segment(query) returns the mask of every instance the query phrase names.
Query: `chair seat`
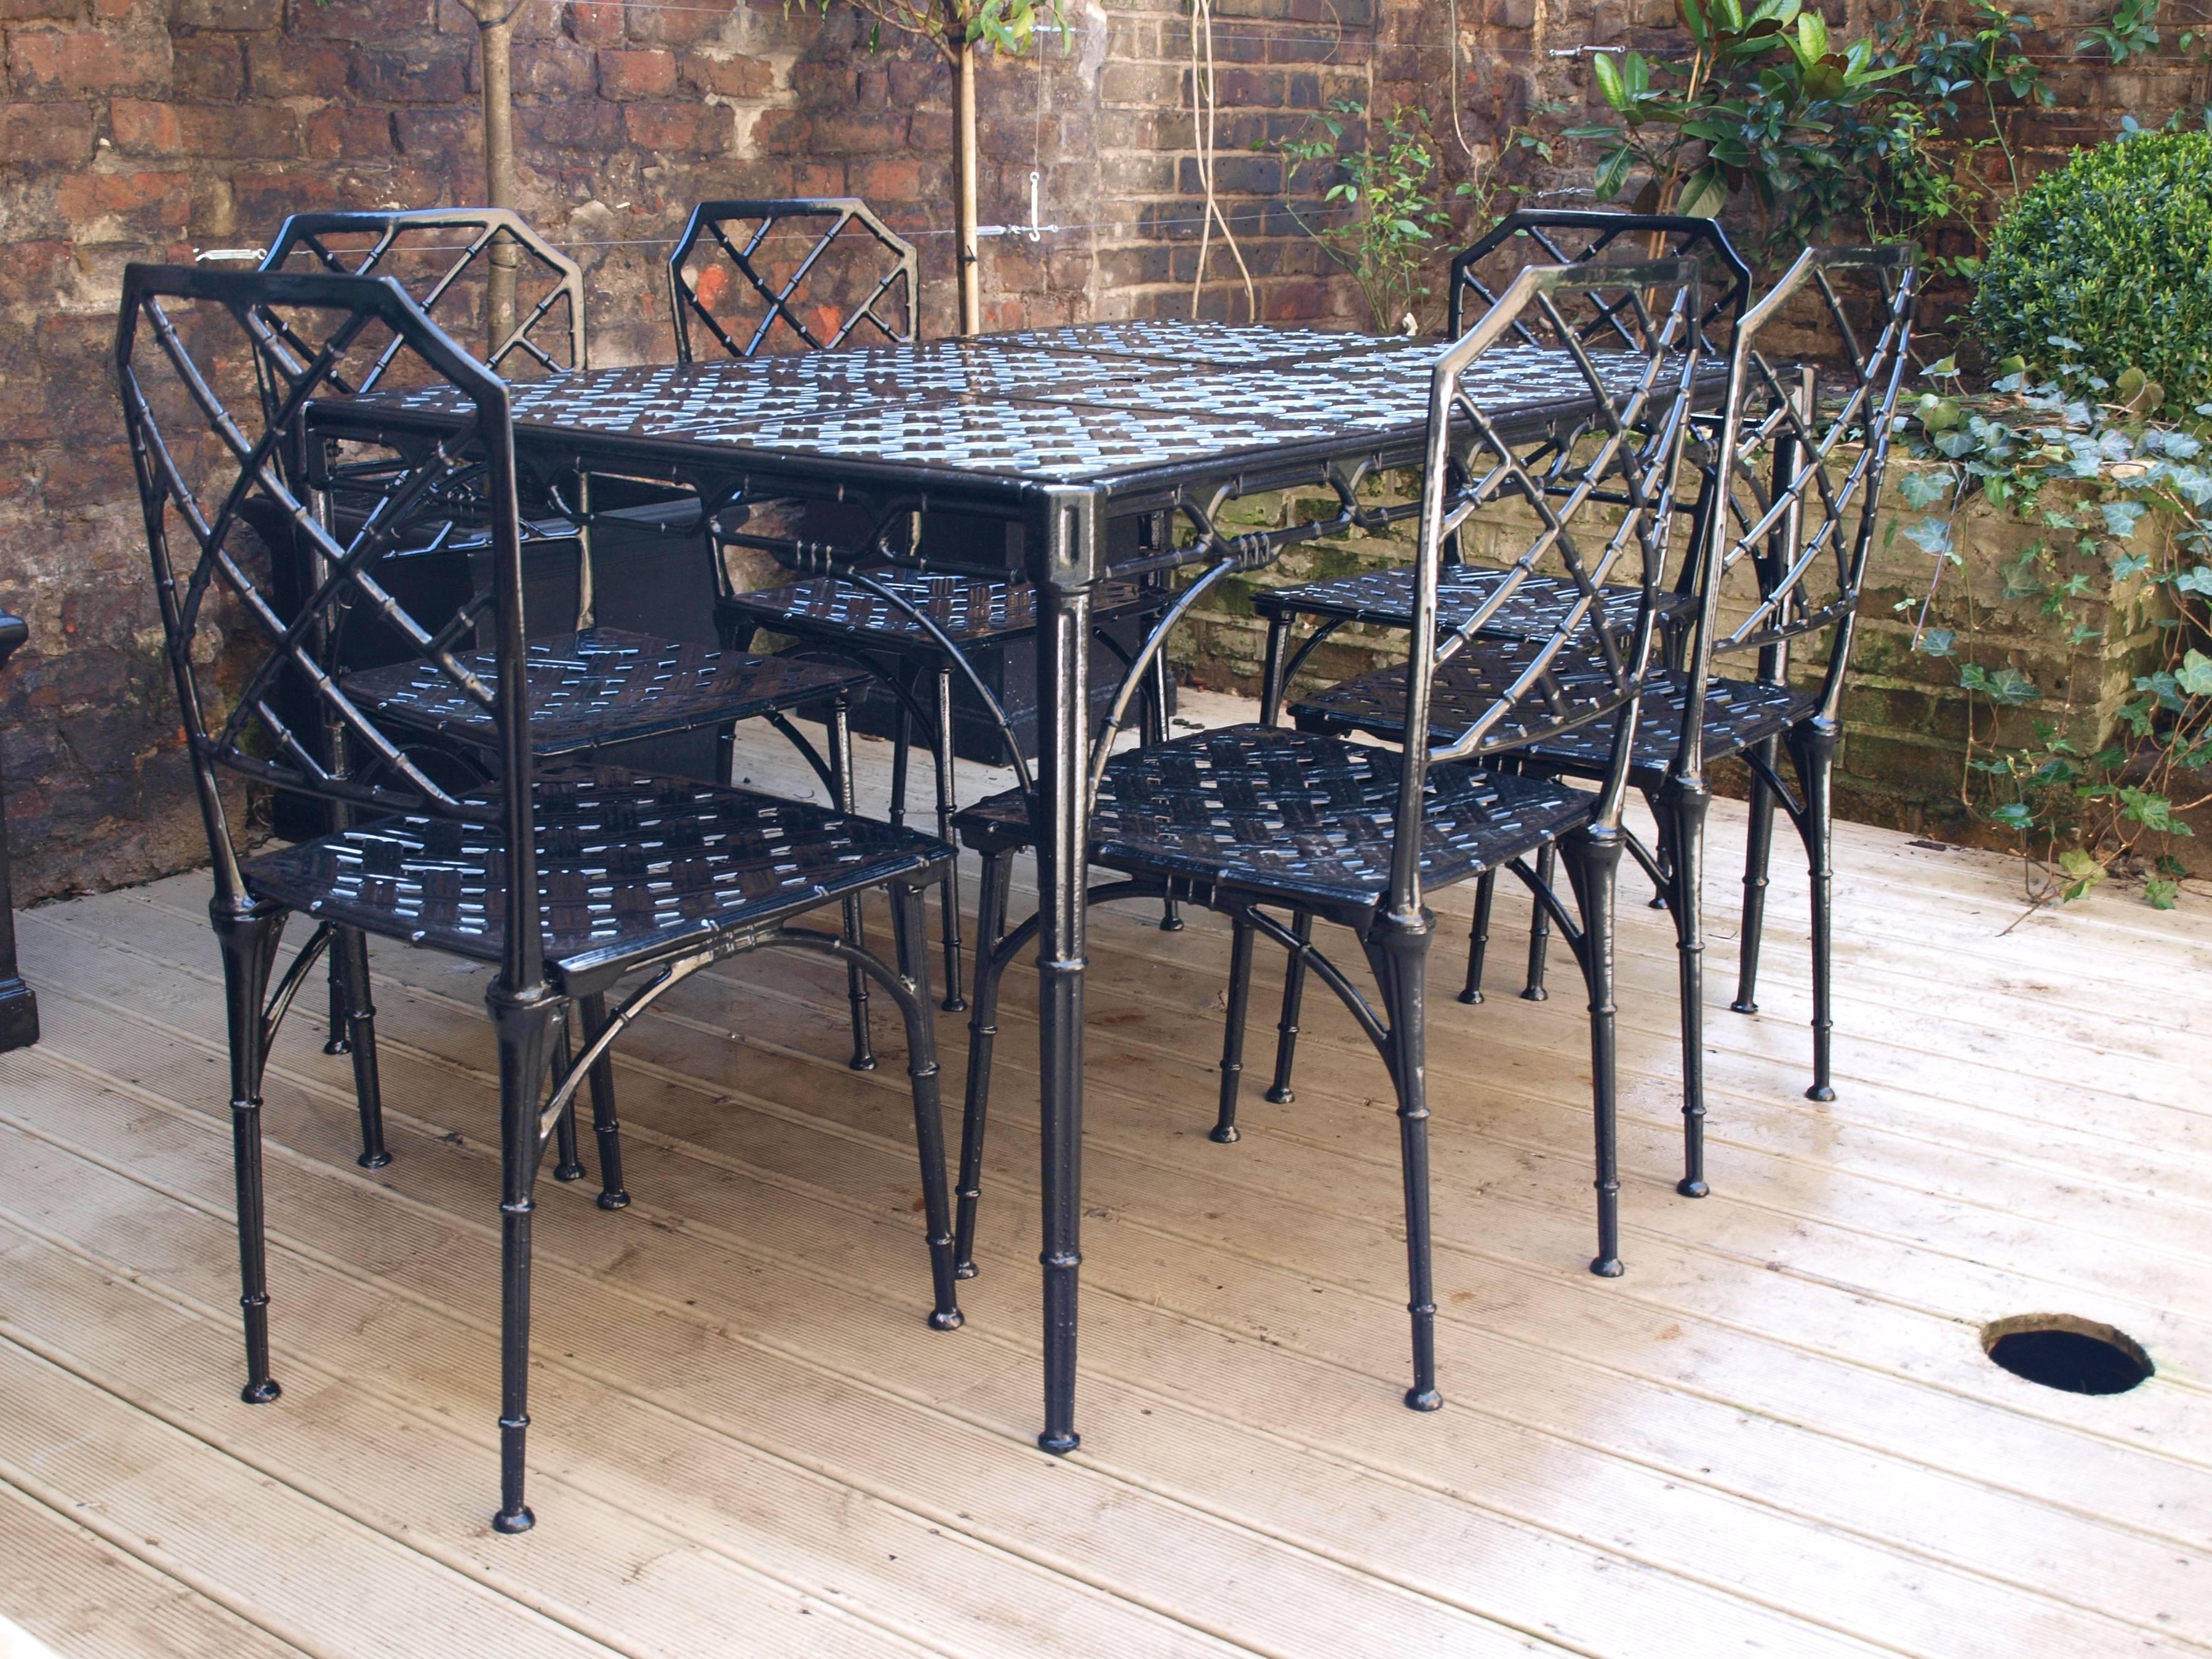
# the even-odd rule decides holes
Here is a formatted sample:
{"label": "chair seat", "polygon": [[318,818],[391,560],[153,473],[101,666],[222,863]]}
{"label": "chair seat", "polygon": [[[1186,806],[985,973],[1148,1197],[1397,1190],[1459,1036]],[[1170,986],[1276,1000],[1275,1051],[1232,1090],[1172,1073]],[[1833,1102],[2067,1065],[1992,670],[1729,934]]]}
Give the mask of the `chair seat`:
{"label": "chair seat", "polygon": [[[1761,683],[1717,678],[1708,682],[1704,730],[1705,754],[1710,760],[1739,753],[1809,715],[1818,702],[1811,692]],[[1401,670],[1378,670],[1296,704],[1290,712],[1299,726],[1326,732],[1355,731],[1395,740],[1403,732],[1404,676]],[[1431,734],[1439,742],[1455,738],[1495,697],[1501,667],[1510,666],[1514,647],[1506,642],[1478,641],[1437,671],[1431,689]],[[1650,676],[1641,705],[1632,765],[1634,781],[1641,787],[1663,780],[1677,753],[1687,710],[1688,678],[1670,670]],[[1528,762],[1567,773],[1601,775],[1609,762],[1614,723],[1602,720],[1534,736],[1516,752]]]}
{"label": "chair seat", "polygon": [[[1260,899],[1352,912],[1372,910],[1387,895],[1401,758],[1395,750],[1278,727],[1237,725],[1121,753],[1109,764],[1092,822],[1091,861],[1121,872],[1186,880],[1201,888],[1231,890]],[[1586,820],[1595,797],[1556,781],[1464,765],[1430,768],[1421,867],[1425,884],[1439,887],[1477,875],[1534,849]],[[964,840],[982,851],[1005,851],[1031,841],[1026,807],[1016,791],[967,808],[956,821]]]}
{"label": "chair seat", "polygon": [[[549,769],[535,781],[538,877],[547,958],[571,994],[586,994],[641,966],[709,946],[715,936],[773,924],[851,892],[940,866],[953,855],[946,843],[914,831],[752,792],[574,763]],[[489,962],[501,957],[506,875],[497,827],[407,815],[385,818],[255,858],[244,869],[254,895],[369,933]]]}
{"label": "chair seat", "polygon": [[[1412,628],[1414,571],[1402,565],[1292,587],[1255,589],[1251,598],[1255,613],[1266,620],[1302,616],[1404,629]],[[1557,617],[1579,598],[1579,589],[1567,578],[1532,573],[1486,627],[1486,633],[1506,636],[1549,633]],[[1446,565],[1439,570],[1438,616],[1442,628],[1462,626],[1500,586],[1509,572],[1486,566]],[[1615,629],[1625,632],[1634,626],[1641,589],[1610,584],[1601,591],[1606,616]],[[1690,618],[1696,601],[1689,595],[1668,592],[1659,597],[1656,612],[1661,626]]]}
{"label": "chair seat", "polygon": [[[1818,707],[1818,696],[1809,690],[1752,681],[1715,678],[1708,681],[1704,723],[1704,753],[1708,761],[1740,753],[1808,718]],[[1671,673],[1652,680],[1642,702],[1632,764],[1633,781],[1640,787],[1655,787],[1664,779],[1675,757],[1687,715],[1688,683],[1686,675]],[[1532,744],[1528,755],[1538,763],[1570,772],[1601,771],[1608,760],[1608,732],[1586,728]]]}
{"label": "chair seat", "polygon": [[[750,655],[604,628],[531,641],[526,668],[533,752],[543,758],[579,754],[603,745],[748,719],[866,684],[867,675],[854,667],[788,657]],[[492,716],[432,664],[418,660],[357,672],[342,681],[347,695],[386,721],[485,748],[496,743]],[[496,672],[492,653],[480,651],[463,659],[488,684]]]}
{"label": "chair seat", "polygon": [[[939,653],[938,644],[912,616],[848,581],[823,578],[727,597],[718,603],[723,614],[790,635],[859,647]],[[1030,583],[995,579],[871,571],[871,578],[910,601],[957,646],[1008,644],[1033,636],[1038,624],[1035,590]],[[1092,604],[1093,623],[1158,611],[1171,596],[1126,581],[1108,581],[1097,589]]]}
{"label": "chair seat", "polygon": [[[1596,653],[1561,650],[1525,696],[1516,698],[1483,739],[1484,754],[1505,749],[1520,753],[1534,743],[1583,729],[1592,731],[1601,744],[1607,741],[1616,722],[1609,717],[1628,700],[1622,678]],[[1465,643],[1436,673],[1431,689],[1432,733],[1438,743],[1455,743],[1503,700],[1547,648],[1542,641],[1484,636]],[[1292,718],[1299,728],[1341,735],[1361,733],[1397,740],[1404,724],[1406,673],[1403,667],[1388,667],[1346,681],[1293,705]]]}

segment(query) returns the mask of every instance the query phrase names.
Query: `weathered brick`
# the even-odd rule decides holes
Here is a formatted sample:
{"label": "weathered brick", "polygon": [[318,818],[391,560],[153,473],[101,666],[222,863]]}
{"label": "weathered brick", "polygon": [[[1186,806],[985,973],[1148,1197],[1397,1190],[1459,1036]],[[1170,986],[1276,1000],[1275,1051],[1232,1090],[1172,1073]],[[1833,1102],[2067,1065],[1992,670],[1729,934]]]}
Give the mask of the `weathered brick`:
{"label": "weathered brick", "polygon": [[622,112],[630,141],[652,152],[706,154],[727,149],[734,126],[732,112],[724,106],[686,103],[678,104],[626,106]]}
{"label": "weathered brick", "polygon": [[183,129],[173,105],[118,98],[110,104],[110,125],[115,147],[125,154],[173,154],[184,149]]}
{"label": "weathered brick", "polygon": [[597,53],[598,87],[600,97],[617,101],[663,99],[673,92],[677,82],[676,58],[672,52],[663,50],[602,50]]}
{"label": "weathered brick", "polygon": [[58,162],[82,165],[91,160],[96,143],[91,107],[81,102],[0,103],[0,156],[23,164]]}
{"label": "weathered brick", "polygon": [[185,106],[175,111],[181,126],[183,148],[197,157],[266,158],[296,155],[299,149],[299,118],[285,106],[264,104],[237,106]]}
{"label": "weathered brick", "polygon": [[19,90],[36,92],[102,93],[161,88],[168,77],[171,52],[167,37],[118,33],[97,29],[33,29],[11,30],[8,36],[9,80]]}
{"label": "weathered brick", "polygon": [[775,89],[775,67],[766,60],[741,54],[717,57],[695,52],[683,56],[679,67],[683,85],[698,92],[747,99],[761,99],[771,96]]}
{"label": "weathered brick", "polygon": [[170,97],[179,102],[234,101],[244,95],[246,84],[243,44],[237,35],[211,33],[179,39],[173,46],[170,86]]}
{"label": "weathered brick", "polygon": [[457,102],[468,94],[471,49],[466,42],[426,42],[403,50],[363,49],[352,55],[349,76],[354,88],[362,98],[390,103],[432,104]]}
{"label": "weathered brick", "polygon": [[349,54],[343,45],[331,42],[267,39],[247,42],[246,57],[248,83],[254,96],[263,98],[313,97],[337,98],[347,91]]}
{"label": "weathered brick", "polygon": [[538,42],[516,44],[513,58],[513,78],[519,99],[562,99],[591,94],[595,88],[594,53],[566,38]]}
{"label": "weathered brick", "polygon": [[[391,122],[393,141],[399,154],[428,157],[448,155],[458,158],[472,157],[481,147],[481,122],[459,111],[401,108],[392,112]],[[523,117],[518,112],[518,128],[523,126]]]}
{"label": "weathered brick", "polygon": [[395,146],[393,116],[381,110],[331,108],[317,112],[307,118],[304,132],[306,153],[311,156],[351,159],[374,159],[392,155]]}
{"label": "weathered brick", "polygon": [[516,110],[517,140],[550,149],[608,152],[620,149],[625,138],[622,112],[617,106],[604,104],[580,103],[551,106],[527,106]]}
{"label": "weathered brick", "polygon": [[283,16],[283,0],[172,0],[171,23],[194,30],[238,32],[267,32],[280,27]]}
{"label": "weathered brick", "polygon": [[590,46],[620,45],[625,37],[624,6],[617,0],[574,0],[563,9],[568,14],[569,32],[574,40]]}
{"label": "weathered brick", "polygon": [[63,180],[58,193],[58,206],[82,240],[112,223],[125,229],[157,236],[162,229],[180,228],[187,222],[191,196],[191,177],[179,172],[126,171],[76,173]]}

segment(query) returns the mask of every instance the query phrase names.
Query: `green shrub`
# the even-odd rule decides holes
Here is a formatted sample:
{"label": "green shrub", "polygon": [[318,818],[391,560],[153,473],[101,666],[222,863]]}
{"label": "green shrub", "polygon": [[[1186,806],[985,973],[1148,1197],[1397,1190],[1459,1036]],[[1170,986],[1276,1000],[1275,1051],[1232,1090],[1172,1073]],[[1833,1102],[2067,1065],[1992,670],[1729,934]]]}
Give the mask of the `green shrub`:
{"label": "green shrub", "polygon": [[1984,261],[1972,319],[1993,361],[2016,355],[2045,373],[2069,361],[2112,383],[2131,367],[2165,387],[2169,409],[2187,410],[2212,398],[2212,134],[2203,131],[2142,133],[2081,153],[2025,192],[1994,233]]}

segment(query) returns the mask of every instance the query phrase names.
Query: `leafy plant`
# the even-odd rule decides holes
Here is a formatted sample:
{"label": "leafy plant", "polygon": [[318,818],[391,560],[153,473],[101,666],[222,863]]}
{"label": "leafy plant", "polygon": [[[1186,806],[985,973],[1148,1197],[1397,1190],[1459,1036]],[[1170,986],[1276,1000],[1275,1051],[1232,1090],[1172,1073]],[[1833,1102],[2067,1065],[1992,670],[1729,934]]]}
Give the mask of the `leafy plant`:
{"label": "leafy plant", "polygon": [[[2212,802],[2212,455],[2198,429],[2143,419],[2152,383],[2137,369],[2111,383],[2070,362],[2057,380],[2032,386],[2016,362],[1992,396],[1977,400],[1932,392],[1921,397],[1907,424],[1909,447],[1945,471],[1907,476],[1906,504],[1948,509],[1905,526],[1906,537],[1943,564],[1957,562],[1949,527],[1960,503],[1976,492],[2048,532],[2002,571],[2004,599],[2032,601],[2075,644],[2095,637],[2081,605],[2092,586],[2083,564],[2101,561],[2116,585],[2140,578],[2164,600],[2158,658],[2121,703],[2112,740],[2087,752],[2050,723],[2036,722],[2031,744],[2007,746],[1996,739],[1998,710],[2032,708],[2043,694],[2020,669],[1960,660],[1958,684],[1990,711],[1987,730],[1972,712],[1963,799],[1990,823],[2015,833],[2048,872],[2036,902],[2081,898],[2135,854],[2144,836],[2190,836],[2183,814]],[[2145,878],[2145,899],[2161,908],[2173,903],[2180,866],[2163,855]],[[1925,604],[1917,647],[1939,659],[1960,655],[1957,639],[1924,628]],[[2209,402],[2196,409],[2198,428],[2212,417]],[[1956,375],[1947,361],[1939,379]]]}
{"label": "leafy plant", "polygon": [[[2051,102],[2052,95],[2024,41],[2030,21],[1993,0],[1968,0],[1958,23],[1938,20],[1929,0],[1845,44],[1835,40],[1822,15],[1796,0],[1764,0],[1747,12],[1741,0],[1676,0],[1692,52],[1687,59],[1650,60],[1634,52],[1595,58],[1593,76],[1614,121],[1570,128],[1566,136],[1598,143],[1592,183],[1600,200],[1626,198],[1637,210],[1712,215],[1744,196],[1755,206],[1762,250],[1783,254],[1842,227],[1872,236],[1924,235],[1936,224],[1959,224],[1976,240],[1995,194],[1983,179],[1982,151],[1999,149],[2014,191],[2018,181],[2006,125],[2007,107]],[[1971,270],[1971,253],[1951,263]]]}
{"label": "leafy plant", "polygon": [[2183,410],[2212,398],[2212,133],[2139,133],[2082,153],[2023,194],[1990,240],[1972,313],[1978,333],[1995,355],[2016,355],[2047,376],[2076,364],[2081,374],[2113,384],[2130,368],[2162,386],[2166,397]]}
{"label": "leafy plant", "polygon": [[1692,51],[1687,61],[1651,60],[1637,51],[1595,57],[1592,68],[1599,92],[1620,125],[1571,127],[1565,136],[1601,142],[1593,182],[1600,200],[1614,201],[1636,183],[1635,210],[1712,216],[1737,192],[1748,192],[1767,225],[1802,216],[1790,197],[1839,167],[1830,143],[1846,112],[1867,100],[1899,67],[1879,64],[1870,40],[1834,51],[1825,18],[1797,0],[1762,0],[1747,13],[1738,0],[1676,0]]}
{"label": "leafy plant", "polygon": [[[1350,212],[1347,220],[1322,226],[1297,221],[1358,283],[1377,331],[1394,333],[1428,321],[1431,273],[1453,227],[1449,198],[1473,198],[1486,226],[1495,191],[1494,169],[1464,180],[1447,194],[1445,175],[1425,111],[1401,105],[1377,126],[1358,100],[1338,100],[1314,119],[1305,135],[1274,144],[1287,162],[1286,189],[1304,169],[1322,168],[1330,176],[1322,202]],[[1544,140],[1516,127],[1500,147],[1500,155],[1522,147],[1549,155]]]}

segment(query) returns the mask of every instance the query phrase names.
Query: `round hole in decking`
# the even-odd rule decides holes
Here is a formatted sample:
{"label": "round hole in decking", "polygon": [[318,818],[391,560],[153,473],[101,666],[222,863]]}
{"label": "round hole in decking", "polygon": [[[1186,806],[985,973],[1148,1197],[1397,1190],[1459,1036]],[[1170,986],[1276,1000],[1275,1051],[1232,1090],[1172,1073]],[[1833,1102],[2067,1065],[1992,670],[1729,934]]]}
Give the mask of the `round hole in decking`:
{"label": "round hole in decking", "polygon": [[2111,1325],[2069,1315],[2032,1314],[1999,1319],[1983,1327],[1982,1346],[1991,1360],[2008,1372],[2042,1386],[2082,1395],[2102,1395],[2128,1392],[2154,1374],[2154,1364],[2141,1344]]}

